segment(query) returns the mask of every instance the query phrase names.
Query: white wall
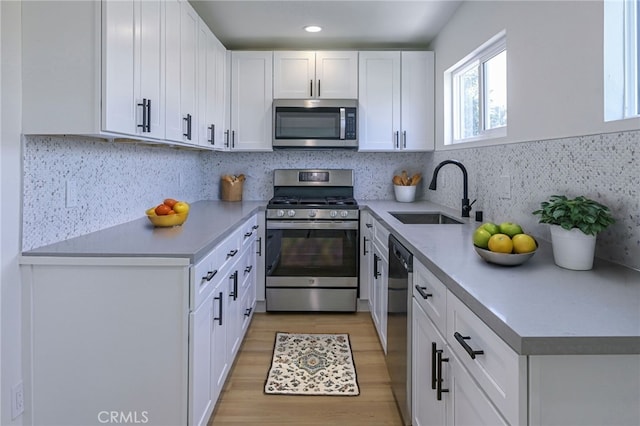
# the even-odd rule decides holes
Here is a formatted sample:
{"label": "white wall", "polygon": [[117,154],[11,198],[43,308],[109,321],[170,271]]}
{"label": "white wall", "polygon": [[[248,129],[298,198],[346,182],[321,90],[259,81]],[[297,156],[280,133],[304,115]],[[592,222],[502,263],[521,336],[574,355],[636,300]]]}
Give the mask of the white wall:
{"label": "white wall", "polygon": [[20,281],[18,258],[20,251],[21,183],[21,145],[20,141],[21,125],[21,98],[20,9],[20,2],[2,1],[0,5],[0,79],[1,106],[0,111],[0,172],[1,176],[0,191],[0,224],[1,246],[0,252],[1,266],[0,285],[1,313],[0,322],[0,425],[14,425],[21,424],[21,417],[13,421],[11,417],[11,387],[21,380],[21,358]]}
{"label": "white wall", "polygon": [[[461,160],[469,172],[469,198],[478,200],[473,209],[485,211],[485,220],[520,222],[528,232],[544,239],[550,239],[548,227],[538,224],[538,217],[531,214],[551,194],[583,195],[609,205],[617,222],[598,236],[596,256],[640,270],[640,140],[640,119],[604,123],[603,115],[603,1],[468,1],[463,3],[432,44],[436,60],[436,136],[437,150],[427,161],[427,172],[431,172],[440,161],[451,158]],[[508,65],[508,141],[519,142],[500,145],[498,139],[482,144],[461,144],[450,150],[443,147],[443,72],[504,28],[507,36]],[[461,172],[455,167],[445,167],[440,174],[438,191],[427,191],[427,199],[459,209],[462,192]],[[505,197],[501,176],[508,176],[511,195]]]}
{"label": "white wall", "polygon": [[504,141],[527,141],[595,134],[640,128],[640,118],[604,123],[603,72],[603,1],[469,1],[464,3],[430,46],[436,53],[436,138],[439,148],[443,148],[443,72],[500,31],[506,29],[508,57],[508,134]]}

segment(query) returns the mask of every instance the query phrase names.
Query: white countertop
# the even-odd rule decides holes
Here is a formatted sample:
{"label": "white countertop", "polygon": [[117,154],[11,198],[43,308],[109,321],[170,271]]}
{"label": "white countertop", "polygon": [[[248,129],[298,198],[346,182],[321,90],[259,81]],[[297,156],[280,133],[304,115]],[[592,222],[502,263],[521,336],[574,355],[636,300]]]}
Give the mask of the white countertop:
{"label": "white countertop", "polygon": [[[525,265],[506,267],[486,263],[474,251],[470,237],[479,224],[467,218],[464,225],[403,225],[388,212],[417,211],[438,211],[459,218],[459,212],[429,202],[399,203],[391,201],[364,201],[360,204],[371,211],[376,218],[384,222],[392,233],[459,298],[495,332],[519,354],[640,354],[640,272],[596,259],[593,271],[570,271],[554,265],[550,243],[542,241],[536,254]],[[192,204],[190,215],[185,225],[172,228],[154,228],[145,217],[117,226],[39,248],[23,253],[23,263],[28,263],[31,256],[70,257],[140,257],[185,258],[194,264],[250,216],[267,205],[264,201],[223,202],[219,201],[201,201]]]}

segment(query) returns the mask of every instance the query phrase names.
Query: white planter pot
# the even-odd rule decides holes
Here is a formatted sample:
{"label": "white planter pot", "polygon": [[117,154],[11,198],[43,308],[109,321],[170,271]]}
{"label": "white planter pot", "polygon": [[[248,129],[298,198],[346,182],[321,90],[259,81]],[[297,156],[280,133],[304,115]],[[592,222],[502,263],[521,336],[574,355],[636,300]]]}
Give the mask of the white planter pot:
{"label": "white planter pot", "polygon": [[412,202],[415,200],[416,190],[416,186],[408,186],[394,185],[394,189],[395,197],[398,202]]}
{"label": "white planter pot", "polygon": [[564,268],[574,270],[592,270],[595,251],[596,235],[587,235],[577,228],[567,230],[557,225],[550,225],[552,245],[553,249],[554,260],[557,265]]}

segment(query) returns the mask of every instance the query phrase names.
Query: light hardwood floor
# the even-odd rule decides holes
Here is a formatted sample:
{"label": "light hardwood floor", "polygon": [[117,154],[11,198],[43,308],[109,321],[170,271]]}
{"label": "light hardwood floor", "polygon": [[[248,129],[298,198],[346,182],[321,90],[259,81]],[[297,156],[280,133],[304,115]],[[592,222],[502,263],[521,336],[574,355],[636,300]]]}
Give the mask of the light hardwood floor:
{"label": "light hardwood floor", "polygon": [[[241,425],[394,425],[402,424],[391,390],[383,353],[369,313],[362,312],[353,314],[288,314],[256,313],[210,422],[208,426]],[[276,331],[298,333],[349,333],[361,395],[355,397],[266,395],[263,389],[271,361],[274,339]]]}

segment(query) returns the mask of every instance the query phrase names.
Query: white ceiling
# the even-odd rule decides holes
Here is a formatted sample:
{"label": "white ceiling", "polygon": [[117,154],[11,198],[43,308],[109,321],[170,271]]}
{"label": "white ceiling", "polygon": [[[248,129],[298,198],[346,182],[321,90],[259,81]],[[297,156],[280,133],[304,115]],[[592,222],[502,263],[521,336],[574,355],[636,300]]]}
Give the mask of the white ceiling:
{"label": "white ceiling", "polygon": [[[460,4],[461,0],[428,0],[424,1],[410,0],[355,0],[349,1],[327,0],[286,0],[282,1],[262,0],[189,0],[193,6],[221,42],[229,49],[351,49],[394,48],[425,48],[451,17]],[[303,31],[303,27],[311,24],[322,26],[323,32],[313,34]]]}

